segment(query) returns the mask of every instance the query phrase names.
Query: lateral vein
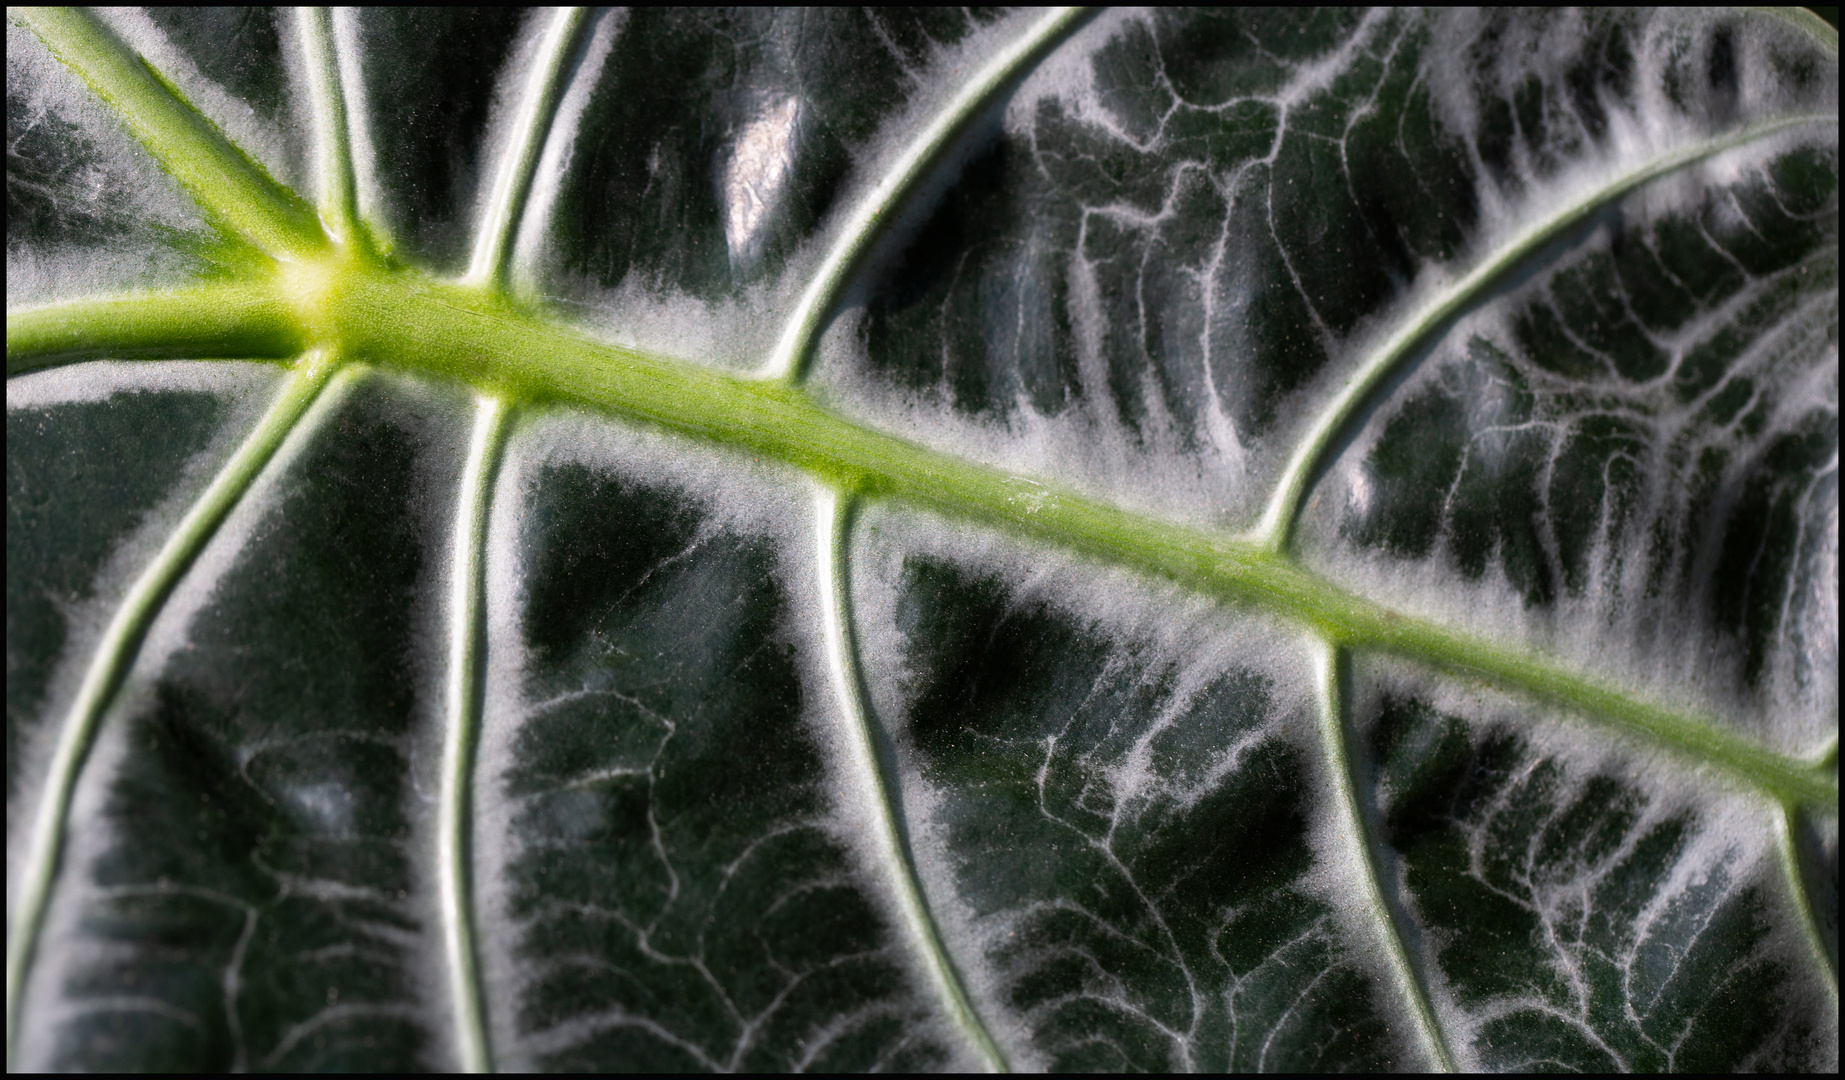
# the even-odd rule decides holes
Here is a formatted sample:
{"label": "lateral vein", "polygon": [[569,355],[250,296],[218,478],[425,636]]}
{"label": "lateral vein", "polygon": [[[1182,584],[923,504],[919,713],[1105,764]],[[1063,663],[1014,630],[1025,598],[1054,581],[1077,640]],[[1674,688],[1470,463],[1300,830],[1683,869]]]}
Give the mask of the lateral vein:
{"label": "lateral vein", "polygon": [[45,910],[60,861],[64,834],[76,783],[100,721],[132,665],[148,629],[180,579],[325,386],[338,365],[333,355],[317,351],[304,356],[286,379],[278,395],[247,437],[210,483],[130,588],[108,625],[62,725],[38,804],[20,877],[20,887],[7,945],[7,1049],[9,1068],[13,1068],[24,982],[33,958]]}
{"label": "lateral vein", "polygon": [[487,201],[481,214],[469,268],[462,283],[503,289],[516,232],[562,92],[562,77],[585,16],[585,8],[557,8],[551,15],[538,44],[538,55],[522,88],[518,110]]}
{"label": "lateral vein", "polygon": [[832,248],[801,297],[760,377],[797,384],[803,378],[814,340],[856,265],[869,249],[881,225],[889,222],[903,201],[914,194],[951,147],[956,137],[1004,90],[1080,25],[1091,9],[1071,7],[1050,10],[970,78],[963,87],[909,145],[872,190],[853,208]]}
{"label": "lateral vein", "polygon": [[319,192],[317,200],[323,222],[340,242],[349,246],[364,243],[359,223],[351,141],[347,124],[348,112],[331,12],[325,7],[299,7],[294,10],[296,28],[304,54],[315,141]]}
{"label": "lateral vein", "polygon": [[1772,808],[1776,816],[1777,856],[1790,897],[1799,919],[1803,937],[1818,967],[1826,973],[1826,985],[1836,1009],[1838,1001],[1837,953],[1828,948],[1821,932],[1811,896],[1807,888],[1799,851],[1798,832],[1804,811],[1798,806],[1782,800]]}
{"label": "lateral vein", "polygon": [[938,1000],[990,1072],[1009,1072],[1004,1056],[971,1003],[940,937],[897,822],[897,808],[879,760],[868,701],[858,663],[852,615],[847,554],[856,496],[822,487],[815,510],[818,538],[819,582],[827,664],[839,705],[845,716],[851,762],[873,799],[869,823],[878,851],[889,870],[901,918]]}
{"label": "lateral vein", "polygon": [[1349,654],[1339,646],[1321,639],[1315,643],[1319,723],[1329,776],[1349,833],[1364,894],[1363,903],[1374,922],[1400,993],[1408,1004],[1424,1049],[1436,1071],[1455,1072],[1456,1066],[1433,1010],[1426,985],[1403,940],[1396,912],[1384,893],[1375,848],[1376,839],[1359,797],[1360,783],[1349,745]]}
{"label": "lateral vein", "polygon": [[479,397],[467,461],[463,471],[453,534],[449,613],[450,637],[438,843],[440,904],[451,1000],[456,1019],[457,1054],[464,1072],[492,1071],[473,933],[470,814],[473,766],[481,709],[485,555],[485,537],[499,451],[504,442],[507,408],[499,398]]}
{"label": "lateral vein", "polygon": [[19,8],[12,12],[31,26],[48,48],[114,109],[131,134],[151,152],[162,168],[182,184],[206,211],[230,231],[274,258],[290,261],[325,251],[327,238],[312,210],[294,193],[275,181],[136,53],[119,40],[94,14],[79,8]]}
{"label": "lateral vein", "polygon": [[1290,459],[1250,540],[1270,550],[1282,551],[1288,548],[1299,514],[1320,469],[1377,392],[1403,365],[1444,334],[1450,324],[1477,300],[1543,248],[1618,199],[1652,181],[1732,149],[1802,125],[1837,122],[1836,116],[1804,115],[1775,119],[1675,151],[1613,178],[1595,190],[1524,229],[1473,270],[1437,293],[1400,323],[1377,350],[1365,359],[1318,416]]}

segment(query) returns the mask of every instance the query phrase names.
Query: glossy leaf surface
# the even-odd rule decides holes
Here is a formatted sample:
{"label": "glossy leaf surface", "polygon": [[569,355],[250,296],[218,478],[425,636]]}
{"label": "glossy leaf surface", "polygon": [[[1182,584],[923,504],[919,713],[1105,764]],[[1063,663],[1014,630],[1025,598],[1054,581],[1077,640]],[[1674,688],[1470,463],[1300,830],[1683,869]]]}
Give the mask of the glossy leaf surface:
{"label": "glossy leaf surface", "polygon": [[19,13],[8,23],[8,1057],[15,1069],[1831,1069],[1837,1068],[1837,42],[1815,21],[1758,13],[482,12],[400,10]]}

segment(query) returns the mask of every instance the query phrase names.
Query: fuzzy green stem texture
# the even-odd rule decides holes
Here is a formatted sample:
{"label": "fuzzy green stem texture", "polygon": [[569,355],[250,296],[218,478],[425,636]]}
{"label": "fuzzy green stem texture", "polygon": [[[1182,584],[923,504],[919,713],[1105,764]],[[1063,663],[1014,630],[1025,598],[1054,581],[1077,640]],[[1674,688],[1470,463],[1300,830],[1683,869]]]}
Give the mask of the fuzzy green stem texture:
{"label": "fuzzy green stem texture", "polygon": [[238,148],[176,88],[114,34],[95,14],[81,8],[20,8],[11,11],[31,26],[55,55],[82,78],[115,111],[132,135],[152,152],[166,170],[188,190],[221,228],[274,258],[286,260],[317,255],[328,247],[327,237],[313,209]]}
{"label": "fuzzy green stem texture", "polygon": [[314,313],[318,334],[347,356],[462,380],[515,401],[554,400],[584,405],[794,466],[841,490],[901,500],[957,519],[998,526],[1296,621],[1348,648],[1385,652],[1559,704],[1572,712],[1688,757],[1752,788],[1807,804],[1837,807],[1836,772],[1775,753],[1685,711],[1647,702],[1548,659],[1399,614],[1323,580],[1280,552],[1191,527],[1150,518],[1020,476],[952,457],[858,425],[783,384],[748,380],[594,341],[479,291],[436,283],[406,272],[384,273],[353,267],[320,276],[326,291],[301,307]]}
{"label": "fuzzy green stem texture", "polygon": [[203,285],[159,294],[98,299],[9,313],[7,320],[7,374],[11,376],[44,367],[93,359],[278,359],[300,354],[305,345],[298,314],[271,281]]}
{"label": "fuzzy green stem texture", "polygon": [[[1138,514],[1041,482],[936,452],[862,426],[823,407],[795,386],[741,378],[590,339],[489,291],[428,280],[414,271],[387,271],[364,259],[293,267],[279,280],[300,338],[353,359],[455,379],[512,402],[561,401],[590,407],[793,466],[836,488],[909,503],[961,520],[999,527],[1295,621],[1345,648],[1387,653],[1561,705],[1572,713],[1675,753],[1773,797],[1831,809],[1837,806],[1836,768],[1797,761],[1728,732],[1707,718],[1647,701],[1541,656],[1405,616],[1330,583],[1272,547]],[[275,319],[274,309],[255,307],[252,316],[257,330]]]}

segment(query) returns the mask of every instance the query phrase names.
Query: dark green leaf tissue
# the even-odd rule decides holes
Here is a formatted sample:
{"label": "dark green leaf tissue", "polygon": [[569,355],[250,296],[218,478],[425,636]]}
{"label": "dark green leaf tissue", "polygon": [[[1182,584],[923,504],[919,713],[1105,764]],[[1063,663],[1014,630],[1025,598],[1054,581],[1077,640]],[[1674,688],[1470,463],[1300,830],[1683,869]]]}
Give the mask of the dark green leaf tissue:
{"label": "dark green leaf tissue", "polygon": [[1324,1070],[1835,1071],[1838,1066],[1838,34],[1803,11],[292,10],[11,10],[7,28],[7,1063],[12,1070]]}

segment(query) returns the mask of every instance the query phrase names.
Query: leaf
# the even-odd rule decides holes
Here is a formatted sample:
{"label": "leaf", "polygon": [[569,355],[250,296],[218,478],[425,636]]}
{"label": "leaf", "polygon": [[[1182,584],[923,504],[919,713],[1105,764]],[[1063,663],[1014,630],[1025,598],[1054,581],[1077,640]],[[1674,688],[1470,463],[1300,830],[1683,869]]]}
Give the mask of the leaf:
{"label": "leaf", "polygon": [[8,22],[8,1063],[18,1069],[1837,1069],[1837,41],[1811,17],[1732,12],[1244,13],[188,11],[16,12]]}

